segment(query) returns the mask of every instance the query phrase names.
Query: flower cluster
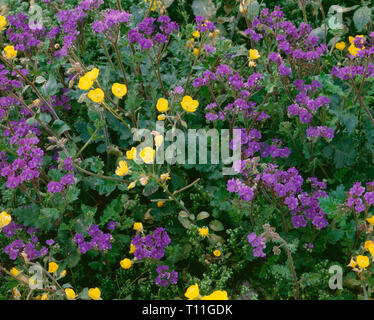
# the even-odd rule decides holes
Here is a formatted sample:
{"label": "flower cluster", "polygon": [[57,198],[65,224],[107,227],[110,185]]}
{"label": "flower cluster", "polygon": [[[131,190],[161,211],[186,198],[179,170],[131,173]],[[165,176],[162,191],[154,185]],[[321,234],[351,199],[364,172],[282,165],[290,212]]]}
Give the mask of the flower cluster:
{"label": "flower cluster", "polygon": [[321,88],[321,83],[314,79],[311,84],[307,84],[302,80],[295,80],[294,85],[299,92],[295,99],[295,104],[288,106],[288,112],[289,116],[299,116],[300,121],[304,123],[310,123],[313,115],[319,109],[323,106],[327,106],[331,102],[327,97],[323,96],[319,96],[314,99],[310,96]]}
{"label": "flower cluster", "polygon": [[11,136],[10,141],[9,139],[11,145],[17,147],[17,151],[16,152],[18,157],[12,163],[8,163],[4,158],[0,158],[0,173],[2,177],[7,178],[6,186],[9,188],[15,188],[24,182],[33,180],[38,178],[40,173],[39,171],[44,153],[38,146],[39,140],[35,135],[40,134],[40,131],[35,126],[27,124],[26,119],[22,119],[17,122],[10,121],[10,128],[4,130],[3,135],[6,136]]}
{"label": "flower cluster", "polygon": [[366,189],[361,182],[355,183],[349,191],[348,196],[346,200],[346,206],[351,209],[358,213],[364,212],[364,211],[369,209],[374,203],[374,181],[366,183]]}
{"label": "flower cluster", "polygon": [[253,256],[258,257],[265,257],[266,255],[263,251],[266,247],[266,245],[264,239],[260,236],[258,236],[254,233],[252,233],[247,236],[248,241],[251,245],[253,248]]}
{"label": "flower cluster", "polygon": [[164,255],[165,248],[169,245],[171,241],[169,236],[164,228],[160,227],[160,228],[155,229],[153,233],[145,236],[141,236],[138,234],[132,239],[131,244],[135,246],[136,250],[135,249],[134,256],[138,259],[136,260],[141,260],[145,258],[151,258],[155,260],[161,259]]}
{"label": "flower cluster", "polygon": [[107,12],[104,13],[104,17],[102,20],[96,21],[92,24],[92,28],[95,32],[100,33],[105,33],[107,32],[114,27],[118,27],[121,23],[125,23],[129,22],[130,18],[130,14],[125,11],[120,11],[111,9]]}
{"label": "flower cluster", "polygon": [[170,283],[171,284],[177,284],[178,280],[178,272],[177,272],[173,270],[169,273],[169,266],[165,265],[159,265],[156,269],[156,271],[158,275],[155,279],[155,284],[160,286],[165,287]]}
{"label": "flower cluster", "polygon": [[30,29],[29,20],[30,22],[29,16],[20,11],[17,15],[11,15],[7,17],[9,23],[9,27],[6,32],[8,39],[13,43],[16,50],[23,51],[30,51],[30,49],[37,47],[45,36],[46,31],[44,27],[39,28],[36,26]]}
{"label": "flower cluster", "polygon": [[[59,50],[54,53],[57,58],[65,56],[68,54],[68,50],[73,46],[79,34],[78,27],[80,22],[82,22],[87,16],[90,10],[96,9],[100,7],[104,2],[103,0],[83,0],[78,6],[73,9],[59,11],[56,16],[61,25],[60,29],[64,33],[63,42],[63,46]],[[57,31],[53,33],[54,35]]]}
{"label": "flower cluster", "polygon": [[110,233],[105,233],[99,229],[98,225],[93,225],[88,228],[88,233],[91,238],[91,241],[85,241],[83,233],[77,233],[74,237],[74,242],[77,244],[80,251],[83,254],[95,248],[101,251],[107,251],[112,248],[112,244],[113,238]]}
{"label": "flower cluster", "polygon": [[316,127],[310,127],[306,129],[306,136],[312,139],[317,139],[320,137],[322,137],[326,139],[327,140],[332,140],[334,136],[334,130],[325,126],[320,126]]}
{"label": "flower cluster", "polygon": [[178,23],[174,22],[167,16],[161,16],[157,19],[150,17],[148,17],[138,24],[137,28],[129,30],[128,35],[130,43],[138,43],[142,50],[146,50],[152,47],[158,43],[167,43],[169,36],[179,28]]}
{"label": "flower cluster", "polygon": [[12,237],[16,229],[27,229],[27,234],[31,236],[30,241],[26,243],[21,239],[17,239],[7,245],[4,249],[4,253],[9,254],[9,259],[16,260],[20,255],[25,254],[28,260],[32,260],[36,259],[42,256],[45,256],[48,252],[48,248],[43,245],[40,249],[36,249],[39,244],[37,234],[38,230],[32,227],[28,228],[22,225],[16,225],[11,223],[2,230],[7,236]]}

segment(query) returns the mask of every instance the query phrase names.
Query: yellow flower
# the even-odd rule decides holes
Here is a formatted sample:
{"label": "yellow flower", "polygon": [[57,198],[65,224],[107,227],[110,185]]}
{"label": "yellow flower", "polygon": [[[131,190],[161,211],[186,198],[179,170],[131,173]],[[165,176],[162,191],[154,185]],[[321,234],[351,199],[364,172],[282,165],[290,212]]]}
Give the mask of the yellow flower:
{"label": "yellow flower", "polygon": [[0,228],[2,228],[8,225],[12,220],[11,216],[6,212],[4,211],[0,213]]}
{"label": "yellow flower", "polygon": [[121,267],[124,269],[129,269],[132,265],[132,261],[130,259],[126,258],[120,261],[120,263]]}
{"label": "yellow flower", "polygon": [[158,201],[157,203],[157,207],[160,208],[164,206],[165,202],[166,201]]}
{"label": "yellow flower", "polygon": [[42,294],[40,301],[41,300],[47,300],[48,299],[48,295],[46,294]]}
{"label": "yellow flower", "polygon": [[195,30],[192,34],[193,37],[195,38],[199,38],[200,36],[200,32],[197,30]]}
{"label": "yellow flower", "polygon": [[50,262],[48,268],[48,272],[53,273],[55,273],[57,270],[59,266],[54,262]]}
{"label": "yellow flower", "polygon": [[16,277],[18,276],[20,272],[19,273],[19,269],[18,271],[14,266],[10,271],[11,274]]}
{"label": "yellow flower", "polygon": [[336,43],[335,47],[339,50],[341,51],[345,49],[346,45],[344,41]]}
{"label": "yellow flower", "polygon": [[199,49],[195,48],[193,50],[193,54],[197,57],[199,54]]}
{"label": "yellow flower", "polygon": [[368,250],[373,257],[374,255],[374,245],[373,245],[369,247]]}
{"label": "yellow flower", "polygon": [[15,50],[13,46],[6,46],[4,49],[5,52],[7,57],[8,58],[10,59],[16,57],[18,52],[19,51]]}
{"label": "yellow flower", "polygon": [[374,225],[374,215],[368,218],[366,218],[366,220],[370,225]]}
{"label": "yellow flower", "polygon": [[357,54],[361,49],[356,47],[352,44],[348,49],[349,53],[353,56],[356,56]]}
{"label": "yellow flower", "polygon": [[70,288],[66,288],[65,291],[66,296],[68,299],[69,300],[74,300],[76,296],[75,292],[74,290]]}
{"label": "yellow flower", "polygon": [[136,182],[131,182],[128,186],[128,190],[129,190],[135,187],[136,186]]}
{"label": "yellow flower", "polygon": [[99,88],[92,90],[89,91],[88,96],[92,101],[96,103],[101,103],[104,99],[104,95],[105,97],[103,90]]}
{"label": "yellow flower", "polygon": [[253,61],[251,61],[253,60],[249,61],[248,66],[251,67],[256,67],[257,64]]}
{"label": "yellow flower", "polygon": [[216,249],[216,251],[215,249],[213,253],[216,257],[220,257],[221,255],[221,254],[220,250]]}
{"label": "yellow flower", "polygon": [[362,269],[366,268],[369,264],[369,258],[366,256],[358,255],[356,259],[357,263],[357,265],[358,265],[360,269]]}
{"label": "yellow flower", "polygon": [[146,147],[140,152],[140,156],[144,163],[149,164],[154,162],[155,156],[155,150],[154,150],[150,147]]}
{"label": "yellow flower", "polygon": [[351,257],[350,263],[347,265],[353,268],[354,268],[358,265],[357,264]]}
{"label": "yellow flower", "polygon": [[374,246],[374,243],[373,242],[369,240],[370,241],[366,241],[364,245],[365,250],[368,251],[369,251],[369,248],[373,246]]}
{"label": "yellow flower", "polygon": [[215,291],[211,294],[207,296],[204,296],[200,299],[203,300],[229,300],[228,297],[227,292],[225,291],[218,290],[216,291]]}
{"label": "yellow flower", "polygon": [[201,227],[203,228],[199,228],[198,231],[201,236],[206,237],[208,236],[209,232],[209,228],[207,227]]}
{"label": "yellow flower", "polygon": [[364,40],[364,36],[362,35],[356,35],[355,37],[349,36],[349,42],[352,44],[354,44],[354,41],[356,37],[361,38],[361,42],[362,44]]}
{"label": "yellow flower", "polygon": [[156,148],[157,150],[162,144],[164,139],[162,135],[156,135],[154,139]]}
{"label": "yellow flower", "polygon": [[164,99],[165,98],[161,98],[159,99],[158,99],[156,107],[159,112],[166,112],[168,109],[168,100]]}
{"label": "yellow flower", "polygon": [[91,299],[95,300],[99,300],[101,295],[101,293],[100,289],[96,287],[97,288],[92,288],[88,290],[88,294]]}
{"label": "yellow flower", "polygon": [[121,99],[121,98],[127,94],[127,86],[124,84],[114,83],[112,87],[112,92],[116,97]]}
{"label": "yellow flower", "polygon": [[136,147],[132,147],[131,150],[130,150],[126,152],[126,157],[130,160],[132,160],[136,158],[137,152]]}
{"label": "yellow flower", "polygon": [[60,277],[65,277],[67,272],[68,271],[64,270],[60,273]]}
{"label": "yellow flower", "polygon": [[181,105],[184,110],[188,112],[195,112],[198,106],[199,106],[199,102],[197,100],[193,100],[192,97],[188,96],[184,96],[182,100]]}
{"label": "yellow flower", "polygon": [[256,60],[261,57],[258,51],[259,50],[254,49],[250,49],[249,51],[249,55],[250,59],[255,60]]}
{"label": "yellow flower", "polygon": [[158,115],[157,119],[160,121],[166,120],[164,119],[166,118],[165,115],[161,114],[162,115]]}
{"label": "yellow flower", "polygon": [[0,15],[0,30],[4,28],[6,26],[7,22],[6,18],[4,16]]}
{"label": "yellow flower", "polygon": [[116,169],[115,174],[119,176],[121,176],[126,175],[129,171],[129,169],[126,161],[121,161],[120,160],[119,165]]}
{"label": "yellow flower", "polygon": [[93,81],[88,78],[89,77],[84,76],[82,77],[81,77],[79,81],[78,88],[82,90],[89,90],[92,86],[93,85]]}
{"label": "yellow flower", "polygon": [[130,245],[130,249],[129,253],[132,254],[136,251],[136,249],[135,245],[131,244]]}
{"label": "yellow flower", "polygon": [[99,75],[99,69],[95,68],[93,68],[93,69],[85,74],[85,78],[86,76],[89,80],[94,81],[96,80]]}
{"label": "yellow flower", "polygon": [[199,288],[197,283],[193,284],[195,285],[192,285],[186,290],[185,295],[189,300],[193,300],[197,298],[199,295]]}
{"label": "yellow flower", "polygon": [[164,173],[163,175],[162,173],[160,177],[162,182],[164,182],[171,179],[171,178],[169,173]]}
{"label": "yellow flower", "polygon": [[141,222],[135,222],[133,226],[133,229],[137,231],[142,232],[143,230],[143,226]]}

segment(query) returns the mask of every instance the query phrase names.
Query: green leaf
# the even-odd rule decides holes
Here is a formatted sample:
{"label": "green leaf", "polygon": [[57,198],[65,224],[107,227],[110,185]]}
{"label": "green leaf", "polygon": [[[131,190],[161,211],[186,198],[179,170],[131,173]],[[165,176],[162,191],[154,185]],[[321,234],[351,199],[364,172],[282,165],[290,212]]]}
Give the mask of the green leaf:
{"label": "green leaf", "polygon": [[366,6],[364,6],[355,11],[354,16],[353,14],[353,19],[355,26],[360,33],[363,29],[364,29],[365,25],[371,21],[371,9]]}
{"label": "green leaf", "polygon": [[216,14],[216,8],[212,0],[194,0],[193,5],[192,3],[192,8],[195,16],[203,16],[207,18],[208,19],[212,19]]}
{"label": "green leaf", "polygon": [[70,128],[64,121],[57,119],[59,120],[55,120],[52,126],[52,130],[59,136],[63,134],[66,131],[70,130]]}
{"label": "green leaf", "polygon": [[224,226],[223,226],[222,222],[221,222],[218,220],[214,220],[209,223],[209,227],[213,230],[219,232],[217,231],[221,231],[224,230]]}
{"label": "green leaf", "polygon": [[204,212],[200,212],[197,216],[196,220],[198,221],[208,218],[210,216],[208,212],[202,211]]}

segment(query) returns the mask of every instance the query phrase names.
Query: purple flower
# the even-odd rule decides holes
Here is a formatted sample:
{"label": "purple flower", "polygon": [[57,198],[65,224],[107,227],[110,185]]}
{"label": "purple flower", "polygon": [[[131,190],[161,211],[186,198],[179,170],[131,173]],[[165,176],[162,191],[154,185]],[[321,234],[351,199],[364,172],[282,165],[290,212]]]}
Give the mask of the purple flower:
{"label": "purple flower", "polygon": [[52,182],[49,182],[47,186],[48,192],[53,193],[60,193],[63,189],[63,187],[60,183],[55,181],[50,181]]}

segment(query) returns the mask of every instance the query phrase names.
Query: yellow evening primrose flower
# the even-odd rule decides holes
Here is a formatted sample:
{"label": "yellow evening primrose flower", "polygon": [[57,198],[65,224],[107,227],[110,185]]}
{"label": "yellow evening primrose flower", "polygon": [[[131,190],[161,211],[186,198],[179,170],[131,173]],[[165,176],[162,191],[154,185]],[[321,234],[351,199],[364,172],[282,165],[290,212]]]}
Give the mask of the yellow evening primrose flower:
{"label": "yellow evening primrose flower", "polygon": [[367,256],[358,255],[356,259],[357,265],[358,265],[360,269],[364,269],[365,268],[370,264],[369,259]]}
{"label": "yellow evening primrose flower", "polygon": [[135,222],[133,226],[133,229],[137,231],[142,232],[143,230],[143,226],[141,222]]}
{"label": "yellow evening primrose flower", "polygon": [[76,296],[76,294],[74,290],[70,288],[66,288],[65,290],[65,294],[69,301],[70,300],[74,300]]}
{"label": "yellow evening primrose flower", "polygon": [[197,57],[199,54],[199,49],[195,48],[193,50],[193,54]]}
{"label": "yellow evening primrose flower", "polygon": [[153,163],[155,158],[155,150],[154,150],[150,147],[145,147],[139,154],[144,163],[149,164]]}
{"label": "yellow evening primrose flower", "polygon": [[249,55],[250,59],[255,60],[256,60],[261,57],[258,51],[259,50],[254,49],[250,49],[249,51]]}
{"label": "yellow evening primrose flower", "polygon": [[198,231],[201,236],[206,237],[209,235],[209,228],[207,227],[201,227],[203,228],[199,228]]}
{"label": "yellow evening primrose flower", "polygon": [[158,115],[157,119],[160,121],[161,121],[165,120],[166,116],[163,114],[159,115]]}
{"label": "yellow evening primrose flower", "polygon": [[158,99],[156,107],[159,112],[166,112],[168,109],[168,100],[163,98],[159,98],[161,99]]}
{"label": "yellow evening primrose flower", "polygon": [[369,251],[369,248],[372,246],[374,246],[374,243],[373,242],[369,240],[370,241],[366,241],[364,244],[364,247],[366,251]]}
{"label": "yellow evening primrose flower", "polygon": [[204,296],[200,299],[203,300],[229,300],[228,297],[227,292],[225,291],[218,290],[216,291],[215,291],[211,294],[207,296]]}
{"label": "yellow evening primrose flower", "polygon": [[126,258],[120,261],[120,263],[121,267],[124,269],[129,269],[132,265],[132,261],[130,259]]}
{"label": "yellow evening primrose flower", "polygon": [[366,218],[366,220],[370,225],[374,225],[374,215],[368,218]]}
{"label": "yellow evening primrose flower", "polygon": [[157,207],[160,208],[164,206],[165,202],[166,201],[158,201],[157,203]]}
{"label": "yellow evening primrose flower", "polygon": [[347,265],[353,268],[354,268],[358,265],[357,264],[351,257],[350,263]]}
{"label": "yellow evening primrose flower", "polygon": [[4,48],[4,52],[5,52],[8,59],[11,59],[17,56],[18,51],[12,46],[7,46]]}
{"label": "yellow evening primrose flower", "polygon": [[121,176],[125,175],[129,172],[129,168],[127,162],[125,161],[120,161],[118,167],[116,169],[115,174],[119,176]]}
{"label": "yellow evening primrose flower", "polygon": [[0,214],[0,228],[2,228],[8,225],[12,221],[12,217],[7,212],[3,211]]}
{"label": "yellow evening primrose flower", "polygon": [[132,254],[136,251],[136,249],[135,244],[134,246],[131,242],[130,246],[130,250],[129,253]]}
{"label": "yellow evening primrose flower", "polygon": [[188,96],[184,96],[181,102],[181,105],[184,110],[188,112],[195,112],[198,106],[199,106],[199,102],[197,100],[193,100],[192,97]]}
{"label": "yellow evening primrose flower", "polygon": [[19,270],[17,270],[14,266],[10,271],[11,274],[15,277],[17,277],[19,274],[20,273]]}
{"label": "yellow evening primrose flower", "polygon": [[137,154],[137,150],[136,147],[132,147],[129,151],[126,151],[126,155],[127,159],[131,160],[135,159]]}
{"label": "yellow evening primrose flower", "polygon": [[127,86],[125,84],[115,83],[114,83],[112,87],[112,92],[116,97],[121,99],[121,98],[127,94]]}
{"label": "yellow evening primrose flower", "polygon": [[361,43],[363,43],[364,37],[363,35],[356,35],[355,37],[351,36],[349,36],[349,42],[352,44],[354,44],[354,41],[356,37],[362,38],[361,39]]}
{"label": "yellow evening primrose flower", "polygon": [[131,182],[128,186],[128,190],[129,190],[135,187],[136,186],[136,182]]}
{"label": "yellow evening primrose flower", "polygon": [[156,148],[157,149],[161,146],[164,140],[163,136],[161,135],[156,135],[154,138],[154,140]]}
{"label": "yellow evening primrose flower", "polygon": [[162,182],[164,182],[171,179],[171,178],[169,173],[164,173],[163,175],[162,173],[160,177]]}
{"label": "yellow evening primrose flower", "polygon": [[200,36],[200,32],[197,30],[195,30],[192,34],[193,37],[195,38],[199,38]]}
{"label": "yellow evening primrose flower", "polygon": [[353,56],[356,56],[357,54],[361,49],[356,47],[352,44],[348,49],[349,53]]}
{"label": "yellow evening primrose flower", "polygon": [[89,91],[88,96],[93,102],[97,103],[101,103],[104,99],[105,94],[104,93],[102,89],[98,88],[97,89],[91,90]]}
{"label": "yellow evening primrose flower", "polygon": [[88,90],[92,87],[93,83],[93,81],[88,78],[89,77],[84,76],[82,77],[81,77],[78,84],[78,88],[82,90]]}
{"label": "yellow evening primrose flower", "polygon": [[0,30],[2,29],[6,26],[7,22],[6,17],[5,17],[1,15],[0,16]]}
{"label": "yellow evening primrose flower", "polygon": [[344,41],[336,43],[335,47],[339,50],[341,51],[345,49],[346,45]]}
{"label": "yellow evening primrose flower", "polygon": [[48,266],[48,272],[53,273],[55,273],[57,271],[58,267],[59,267],[57,263],[53,262],[50,262]]}
{"label": "yellow evening primrose flower", "polygon": [[41,300],[48,300],[48,295],[46,294],[42,294],[40,301]]}
{"label": "yellow evening primrose flower", "polygon": [[220,250],[216,249],[216,251],[215,249],[213,253],[216,257],[220,257],[221,255],[221,254]]}
{"label": "yellow evening primrose flower", "polygon": [[193,284],[195,285],[192,285],[186,290],[185,295],[189,300],[193,300],[199,297],[199,288],[197,283]]}
{"label": "yellow evening primrose flower", "polygon": [[90,80],[94,81],[98,78],[99,74],[99,69],[97,68],[93,68],[93,69],[85,74],[86,77]]}
{"label": "yellow evening primrose flower", "polygon": [[101,293],[100,289],[96,287],[97,288],[92,288],[88,290],[88,294],[91,299],[95,300],[99,300],[101,295]]}

